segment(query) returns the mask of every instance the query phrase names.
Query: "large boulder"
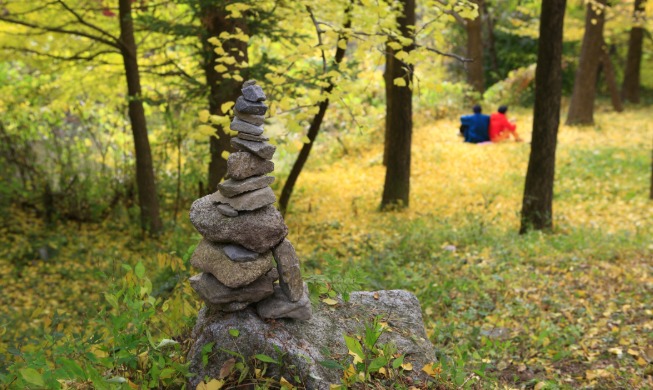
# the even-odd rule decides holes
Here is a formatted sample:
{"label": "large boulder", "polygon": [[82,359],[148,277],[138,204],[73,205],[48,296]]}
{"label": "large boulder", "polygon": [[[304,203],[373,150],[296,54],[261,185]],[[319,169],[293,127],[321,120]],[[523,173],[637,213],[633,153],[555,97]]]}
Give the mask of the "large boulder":
{"label": "large boulder", "polygon": [[212,201],[212,196],[208,195],[195,201],[191,206],[190,215],[191,222],[201,235],[208,240],[219,243],[234,243],[258,253],[264,253],[279,244],[288,234],[288,229],[279,211],[272,204],[250,212],[240,212],[237,217],[229,217],[222,214],[218,209],[219,204]]}
{"label": "large boulder", "polygon": [[[383,344],[391,342],[396,345],[398,352],[405,355],[405,362],[413,364],[413,371],[405,372],[415,380],[427,381],[427,375],[420,370],[425,364],[436,362],[435,352],[425,333],[419,301],[413,294],[402,290],[372,292],[353,292],[350,301],[333,306],[320,305],[309,321],[300,321],[280,319],[273,321],[263,321],[251,307],[239,312],[227,313],[202,308],[192,335],[194,343],[189,353],[190,369],[196,375],[189,380],[190,388],[194,388],[206,377],[217,379],[224,362],[233,357],[219,348],[233,350],[250,359],[257,354],[264,354],[283,361],[281,368],[273,364],[269,364],[267,376],[283,375],[287,380],[297,374],[302,380],[302,385],[308,389],[329,389],[330,384],[339,384],[344,373],[340,370],[320,365],[319,361],[344,359],[349,354],[342,335],[362,335],[365,324],[371,323],[377,315],[390,326],[390,330],[383,333],[378,342]],[[211,342],[215,343],[205,366],[202,361],[202,347]],[[229,332],[233,329],[239,330],[239,335],[235,337]],[[285,374],[277,371],[285,369]]]}

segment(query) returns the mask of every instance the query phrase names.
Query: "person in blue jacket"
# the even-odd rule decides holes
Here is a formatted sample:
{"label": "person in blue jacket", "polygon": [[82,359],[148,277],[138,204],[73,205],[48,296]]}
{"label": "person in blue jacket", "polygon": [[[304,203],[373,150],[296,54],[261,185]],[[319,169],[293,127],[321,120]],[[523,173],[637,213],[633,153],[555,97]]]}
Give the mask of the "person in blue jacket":
{"label": "person in blue jacket", "polygon": [[464,142],[473,143],[481,143],[490,141],[488,129],[489,129],[489,125],[490,117],[481,113],[482,109],[480,105],[474,105],[473,110],[474,114],[461,116],[460,120],[461,122],[461,132],[464,138]]}

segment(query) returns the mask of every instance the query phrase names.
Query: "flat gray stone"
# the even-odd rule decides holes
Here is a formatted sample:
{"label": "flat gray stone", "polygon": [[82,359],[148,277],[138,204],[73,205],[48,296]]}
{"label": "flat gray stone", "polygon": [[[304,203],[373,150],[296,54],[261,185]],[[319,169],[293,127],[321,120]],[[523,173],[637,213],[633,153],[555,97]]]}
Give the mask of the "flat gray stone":
{"label": "flat gray stone", "polygon": [[302,295],[297,302],[290,301],[286,295],[278,285],[274,287],[274,294],[264,300],[260,301],[257,305],[257,312],[260,317],[264,319],[274,319],[285,318],[301,320],[305,321],[310,319],[312,315],[312,310],[309,298],[307,285],[305,283],[301,289]]}
{"label": "flat gray stone", "polygon": [[227,256],[231,260],[237,262],[244,262],[253,261],[257,259],[259,255],[258,253],[249,250],[239,245],[232,244],[224,246],[224,251]]}
{"label": "flat gray stone", "polygon": [[264,115],[267,111],[268,107],[264,104],[259,102],[252,102],[247,100],[243,97],[239,96],[236,101],[234,109],[245,114],[260,115]]}
{"label": "flat gray stone", "polygon": [[237,217],[239,212],[232,207],[227,204],[221,204],[217,206],[217,210],[223,215],[230,217]]}
{"label": "flat gray stone", "polygon": [[272,159],[273,156],[276,150],[276,146],[270,144],[266,142],[256,142],[242,139],[237,137],[233,137],[230,142],[233,147],[240,150],[249,152],[254,154],[261,158],[268,160]]}
{"label": "flat gray stone", "polygon": [[210,195],[215,203],[227,204],[238,211],[250,211],[258,209],[265,206],[270,205],[277,201],[273,190],[269,187],[265,187],[260,189],[229,198],[224,196],[218,191]]}
{"label": "flat gray stone", "polygon": [[264,130],[262,126],[259,126],[248,123],[240,119],[236,116],[232,121],[230,125],[230,129],[236,131],[254,135],[257,136],[262,134]]}
{"label": "flat gray stone", "polygon": [[250,134],[239,132],[236,137],[241,139],[258,142],[262,142],[269,141],[270,138],[266,136],[260,135],[262,136],[254,136]]}
{"label": "flat gray stone", "polygon": [[231,261],[224,252],[224,245],[212,243],[204,238],[197,247],[191,258],[191,265],[200,270],[211,274],[220,282],[230,288],[236,288],[248,285],[269,271],[273,267],[272,256],[271,252],[266,252],[260,255],[258,259],[254,261],[239,263]]}
{"label": "flat gray stone", "polygon": [[[411,377],[414,383],[421,382],[420,388],[439,387],[421,368],[426,364],[436,363],[435,351],[426,334],[419,302],[413,294],[400,290],[371,292],[353,292],[347,304],[338,299],[339,304],[332,306],[320,303],[314,308],[312,317],[307,321],[280,319],[273,322],[262,320],[251,306],[239,312],[226,314],[205,308],[200,310],[191,338],[193,342],[187,360],[190,364],[189,371],[197,375],[190,377],[188,389],[194,389],[204,377],[218,378],[223,363],[233,357],[217,347],[233,345],[234,339],[228,331],[235,328],[240,334],[236,341],[238,345],[238,352],[247,357],[262,353],[281,361],[284,368],[295,366],[298,374],[302,379],[301,389],[328,390],[331,384],[341,384],[343,370],[324,367],[319,361],[339,359],[349,353],[343,335],[361,335],[365,324],[371,324],[377,315],[391,327],[380,336],[378,343],[382,344],[393,343],[397,348],[397,353],[405,355],[404,362],[413,364],[413,371],[404,371],[403,375]],[[269,365],[265,376],[279,378],[283,376],[290,380],[289,376],[276,365]],[[202,349],[207,343],[215,343],[208,356],[208,364],[204,364]]]}
{"label": "flat gray stone", "polygon": [[273,249],[273,255],[276,262],[279,275],[279,285],[284,293],[291,302],[298,302],[302,297],[303,293],[303,284],[299,261],[295,250],[289,240],[285,239]]}
{"label": "flat gray stone", "polygon": [[259,126],[264,124],[265,118],[263,115],[259,115],[247,114],[234,110],[235,116],[239,118],[239,119],[243,121],[254,125]]}
{"label": "flat gray stone", "polygon": [[222,215],[217,209],[217,205],[211,199],[209,195],[196,200],[192,205],[190,212],[190,220],[199,233],[208,240],[215,242],[229,244],[235,243],[258,253],[266,252],[279,244],[288,233],[288,229],[279,211],[272,205],[250,212],[241,212],[237,218],[232,218]]}
{"label": "flat gray stone", "polygon": [[252,102],[258,102],[266,100],[266,96],[262,89],[259,85],[249,85],[244,87],[241,91],[243,96],[245,100]]}
{"label": "flat gray stone", "polygon": [[243,84],[243,88],[247,87],[248,86],[257,84],[257,81],[254,79],[248,79],[250,80],[246,80]]}
{"label": "flat gray stone", "polygon": [[243,193],[266,187],[272,184],[275,179],[273,176],[255,176],[242,180],[228,179],[218,185],[218,189],[223,196],[230,197],[236,196]]}
{"label": "flat gray stone", "polygon": [[274,169],[274,164],[272,161],[263,159],[248,152],[237,152],[232,154],[228,157],[227,164],[227,173],[229,177],[238,180],[243,180],[253,176],[264,175],[273,171]]}
{"label": "flat gray stone", "polygon": [[238,302],[251,303],[258,302],[273,294],[274,280],[266,275],[260,277],[250,284],[239,288],[230,288],[220,282],[211,273],[202,273],[192,276],[189,280],[192,288],[195,290],[202,300],[209,304],[220,305]]}
{"label": "flat gray stone", "polygon": [[207,306],[209,306],[212,310],[217,311],[225,312],[226,313],[230,313],[240,311],[244,309],[251,304],[248,302],[234,302],[223,304],[213,304],[205,302]]}

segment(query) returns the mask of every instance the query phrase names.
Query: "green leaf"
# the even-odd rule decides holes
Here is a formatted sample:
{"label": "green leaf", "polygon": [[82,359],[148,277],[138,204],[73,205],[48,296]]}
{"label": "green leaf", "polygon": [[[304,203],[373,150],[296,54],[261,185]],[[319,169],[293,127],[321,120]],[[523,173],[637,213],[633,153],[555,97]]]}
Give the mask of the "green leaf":
{"label": "green leaf", "polygon": [[264,354],[259,354],[255,355],[255,358],[261,361],[268,363],[278,364],[278,361],[269,356],[268,356]]}
{"label": "green leaf", "polygon": [[113,295],[108,293],[105,293],[105,298],[107,301],[113,308],[118,309],[119,305],[117,298]]}
{"label": "green leaf", "polygon": [[235,338],[239,336],[240,333],[238,329],[229,329],[229,334],[233,337]]}
{"label": "green leaf", "polygon": [[376,372],[381,368],[385,366],[388,362],[387,358],[383,356],[376,357],[378,358],[373,359],[368,368],[369,373],[370,372]]}
{"label": "green leaf", "polygon": [[359,341],[352,337],[350,337],[346,335],[344,335],[345,342],[347,347],[349,351],[357,355],[360,359],[364,359],[364,354],[362,350],[362,347]]}
{"label": "green leaf", "polygon": [[135,266],[134,271],[135,275],[140,279],[142,279],[145,273],[145,268],[142,262],[139,261],[137,265]]}
{"label": "green leaf", "polygon": [[20,373],[24,380],[28,382],[37,386],[44,387],[45,385],[42,375],[36,370],[32,368],[27,367],[29,368],[24,368],[20,370]]}
{"label": "green leaf", "polygon": [[404,355],[401,355],[400,357],[394,360],[392,366],[394,369],[398,369],[403,363],[404,359]]}
{"label": "green leaf", "polygon": [[211,342],[204,345],[201,350],[202,362],[202,367],[206,367],[208,363],[209,353],[211,352],[213,347],[215,343]]}
{"label": "green leaf", "polygon": [[68,359],[63,357],[56,360],[57,363],[62,366],[62,367],[67,374],[69,379],[75,379],[86,380],[87,378],[85,373],[81,366],[76,362],[70,359]]}
{"label": "green leaf", "polygon": [[324,361],[319,361],[318,363],[323,366],[330,369],[339,369],[344,370],[345,368],[344,366],[337,361],[333,360],[322,360]]}

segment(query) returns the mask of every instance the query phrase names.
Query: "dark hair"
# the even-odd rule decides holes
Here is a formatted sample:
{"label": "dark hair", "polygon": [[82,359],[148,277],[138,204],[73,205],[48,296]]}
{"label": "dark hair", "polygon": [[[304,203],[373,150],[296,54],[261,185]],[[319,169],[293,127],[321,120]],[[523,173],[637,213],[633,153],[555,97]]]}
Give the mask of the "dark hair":
{"label": "dark hair", "polygon": [[482,112],[482,110],[481,106],[477,104],[473,108],[473,112],[478,114]]}
{"label": "dark hair", "polygon": [[507,112],[508,108],[506,105],[501,105],[500,107],[499,105],[498,112],[504,114]]}

